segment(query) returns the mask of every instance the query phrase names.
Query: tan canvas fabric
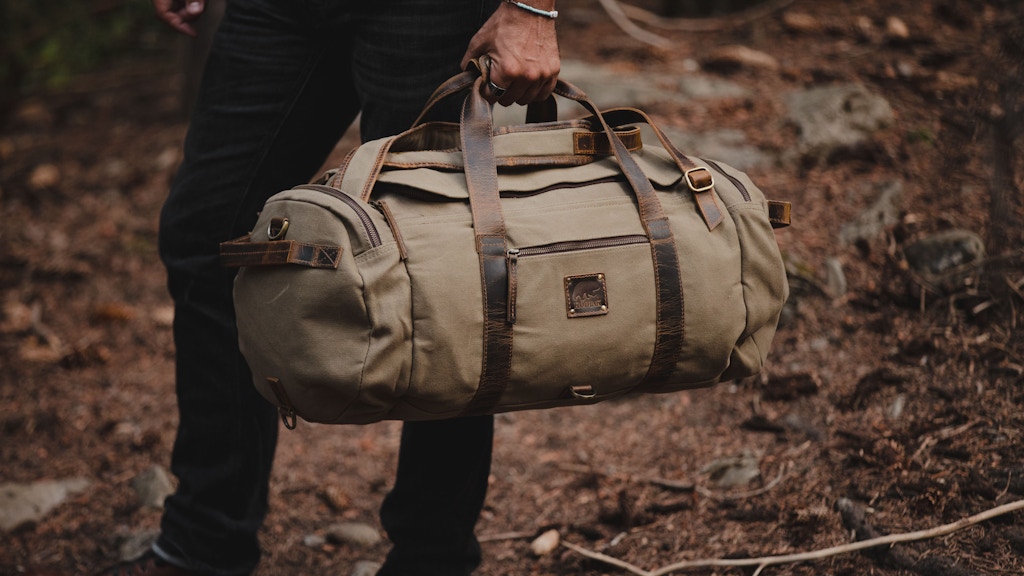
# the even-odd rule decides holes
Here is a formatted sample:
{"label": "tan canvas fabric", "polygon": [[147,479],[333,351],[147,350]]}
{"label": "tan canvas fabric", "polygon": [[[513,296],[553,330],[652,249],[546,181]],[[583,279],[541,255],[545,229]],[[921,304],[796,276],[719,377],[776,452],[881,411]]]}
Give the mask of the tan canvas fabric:
{"label": "tan canvas fabric", "polygon": [[[247,244],[258,252],[286,241],[317,247],[341,247],[336,267],[246,265],[236,278],[235,295],[241,348],[252,369],[255,385],[268,400],[310,421],[340,423],[447,418],[462,415],[477,394],[485,361],[484,285],[456,125],[420,126],[414,138],[370,142],[356,151],[343,171],[329,179],[340,187],[297,187],[269,199]],[[578,122],[504,129],[493,136],[504,225],[509,313],[501,329],[511,328],[511,356],[506,386],[491,411],[496,412],[595,402],[633,392],[649,373],[658,329],[657,269],[635,199],[614,156],[585,156],[574,150],[573,133],[589,129]],[[762,192],[744,174],[725,165],[688,157],[697,167],[706,167],[714,177],[713,197],[724,218],[711,230],[677,164],[653,137],[631,155],[654,186],[670,226],[680,270],[683,315],[668,322],[683,333],[678,358],[668,378],[647,392],[670,392],[753,375],[762,369],[789,288]],[[410,142],[444,144],[444,149],[410,150]],[[268,236],[286,218],[287,235],[272,242]],[[533,165],[515,165],[528,156]]]}

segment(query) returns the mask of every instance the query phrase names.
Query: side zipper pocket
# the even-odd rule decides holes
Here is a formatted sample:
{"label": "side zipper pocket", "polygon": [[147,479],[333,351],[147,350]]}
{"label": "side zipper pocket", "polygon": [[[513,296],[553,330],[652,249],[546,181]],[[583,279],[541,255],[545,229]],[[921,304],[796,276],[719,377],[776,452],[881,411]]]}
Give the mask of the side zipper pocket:
{"label": "side zipper pocket", "polygon": [[380,234],[369,214],[360,202],[337,189],[329,186],[318,184],[305,184],[295,188],[322,192],[341,201],[351,208],[361,223],[368,239],[371,248],[380,247],[383,243]]}

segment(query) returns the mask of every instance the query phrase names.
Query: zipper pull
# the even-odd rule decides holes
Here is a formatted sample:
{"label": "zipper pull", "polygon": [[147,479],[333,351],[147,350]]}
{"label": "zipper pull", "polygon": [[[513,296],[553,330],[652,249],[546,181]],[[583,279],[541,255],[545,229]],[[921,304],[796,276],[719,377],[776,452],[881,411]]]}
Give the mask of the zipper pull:
{"label": "zipper pull", "polygon": [[516,293],[517,287],[516,276],[518,257],[520,253],[519,249],[512,248],[508,250],[506,255],[507,269],[507,321],[511,324],[515,324],[516,320]]}

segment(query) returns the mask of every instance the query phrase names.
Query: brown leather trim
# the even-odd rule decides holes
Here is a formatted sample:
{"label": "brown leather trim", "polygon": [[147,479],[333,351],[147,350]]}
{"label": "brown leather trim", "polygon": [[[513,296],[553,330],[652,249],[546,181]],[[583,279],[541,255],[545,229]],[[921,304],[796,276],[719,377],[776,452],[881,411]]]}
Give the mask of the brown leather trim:
{"label": "brown leather trim", "polygon": [[[563,156],[501,157],[494,159],[497,168],[517,168],[525,166],[536,167],[570,167],[586,165],[598,159],[594,156],[586,155],[567,155]],[[425,168],[455,172],[463,171],[463,165],[447,162],[406,162],[391,160],[386,160],[382,167],[393,169],[406,169]]]}
{"label": "brown leather trim", "polygon": [[[585,131],[573,133],[574,147],[574,154],[589,155],[607,155],[612,154],[607,135],[603,132],[595,132]],[[637,127],[622,129],[616,129],[616,134],[629,151],[637,151],[642,148],[641,131]]]}
{"label": "brown leather trim", "polygon": [[485,302],[484,317],[484,338],[483,361],[480,380],[476,393],[464,411],[463,415],[477,415],[491,413],[500,400],[508,384],[511,372],[511,365],[513,342],[512,324],[508,320],[506,248],[505,237],[479,238],[482,287]]}
{"label": "brown leather trim", "polygon": [[322,184],[340,189],[346,171],[350,163],[356,152],[357,148],[353,148],[346,155],[339,166],[328,173],[333,172],[328,180]]}
{"label": "brown leather trim", "polygon": [[791,203],[783,201],[776,201],[768,200],[768,214],[770,222],[773,228],[784,228],[791,225]]}
{"label": "brown leather trim", "polygon": [[479,93],[483,79],[478,79],[462,108],[461,137],[473,223],[480,263],[483,304],[483,354],[480,380],[476,392],[464,411],[463,416],[491,413],[507,387],[510,378],[513,337],[512,325],[508,320],[507,239],[501,208],[493,146],[489,105]]}
{"label": "brown leather trim", "polygon": [[299,265],[312,268],[337,269],[340,262],[340,256],[343,251],[343,247],[304,243],[291,240],[281,240],[265,242],[252,242],[249,235],[220,244],[220,264],[225,267]]}

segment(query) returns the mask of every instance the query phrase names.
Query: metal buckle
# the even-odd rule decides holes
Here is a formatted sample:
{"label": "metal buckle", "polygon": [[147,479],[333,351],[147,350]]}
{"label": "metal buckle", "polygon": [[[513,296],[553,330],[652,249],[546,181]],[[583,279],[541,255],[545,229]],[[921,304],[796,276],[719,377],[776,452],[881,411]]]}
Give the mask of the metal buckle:
{"label": "metal buckle", "polygon": [[[714,178],[709,169],[705,167],[697,167],[692,169],[687,170],[684,175],[691,190],[695,192],[702,192],[710,190],[714,187]],[[706,172],[709,183],[705,186],[698,186],[697,181],[692,174],[699,171]]]}
{"label": "metal buckle", "polygon": [[274,217],[268,225],[267,235],[270,240],[274,241],[279,240],[284,238],[289,227],[289,222],[288,218],[280,218]]}

